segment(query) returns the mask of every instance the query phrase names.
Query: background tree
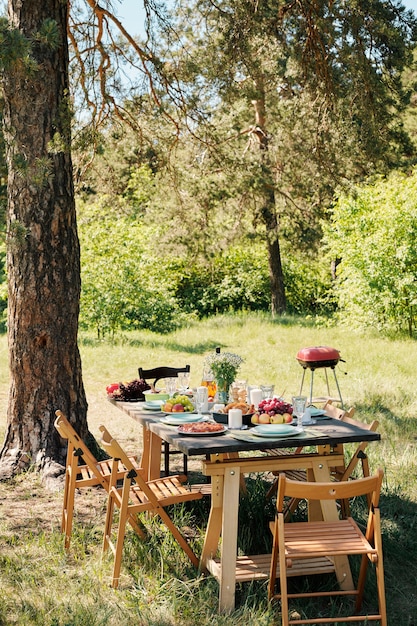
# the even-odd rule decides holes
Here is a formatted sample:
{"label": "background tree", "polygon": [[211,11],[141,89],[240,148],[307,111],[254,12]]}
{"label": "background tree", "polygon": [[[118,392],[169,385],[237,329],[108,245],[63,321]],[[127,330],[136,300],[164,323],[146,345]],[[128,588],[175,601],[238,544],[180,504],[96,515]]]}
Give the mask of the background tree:
{"label": "background tree", "polygon": [[[182,94],[181,105],[187,108],[190,136],[201,138],[200,155],[195,159],[196,169],[208,176],[221,171],[218,180],[229,208],[231,197],[240,198],[233,204],[241,212],[242,203],[249,208],[267,243],[270,272],[272,312],[282,312],[286,307],[281,258],[281,243],[288,238],[293,246],[303,250],[315,248],[320,240],[320,221],[333,200],[335,189],[376,171],[382,172],[399,165],[405,154],[412,149],[402,129],[398,113],[406,103],[401,83],[401,71],[410,58],[415,20],[399,3],[292,2],[272,3],[267,0],[257,3],[226,0],[219,3],[206,2],[184,3],[176,10],[177,26],[166,34],[166,49],[158,54],[167,60],[163,68],[172,85]],[[239,171],[239,184],[229,184],[233,174]]]}
{"label": "background tree", "polygon": [[61,408],[85,435],[87,406],[81,375],[81,365],[77,342],[80,283],[79,247],[77,234],[70,148],[70,129],[71,119],[69,103],[67,25],[67,4],[56,0],[34,3],[9,0],[9,24],[2,20],[2,82],[4,98],[4,126],[8,172],[7,251],[8,289],[8,330],[11,376],[6,439],[1,452],[1,477],[7,476],[34,463],[49,470],[50,461],[61,457],[60,446],[53,424],[55,409]]}
{"label": "background tree", "polygon": [[417,175],[408,176],[394,172],[386,179],[381,179],[372,184],[358,187],[351,196],[340,198],[333,210],[332,222],[327,231],[327,240],[331,255],[342,259],[337,269],[336,291],[341,319],[349,319],[349,325],[366,326],[385,331],[392,330],[407,332],[411,337],[415,333],[417,314],[417,208],[416,203]]}

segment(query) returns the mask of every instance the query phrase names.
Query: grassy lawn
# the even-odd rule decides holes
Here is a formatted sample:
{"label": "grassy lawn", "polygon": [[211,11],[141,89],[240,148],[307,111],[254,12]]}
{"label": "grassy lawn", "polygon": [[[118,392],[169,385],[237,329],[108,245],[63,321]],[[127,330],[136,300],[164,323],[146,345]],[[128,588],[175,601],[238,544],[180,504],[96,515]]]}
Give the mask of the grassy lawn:
{"label": "grassy lawn", "polygon": [[[417,425],[417,352],[415,342],[408,339],[387,339],[374,334],[360,334],[347,327],[317,328],[311,323],[287,319],[273,321],[263,314],[213,318],[168,335],[140,332],[120,336],[113,342],[98,342],[90,335],[82,335],[80,339],[85,384],[89,405],[89,422],[92,433],[98,436],[98,425],[103,422],[131,453],[140,451],[140,433],[137,425],[108,403],[105,394],[106,383],[136,379],[138,366],[175,365],[191,364],[191,386],[199,384],[205,354],[217,347],[240,354],[245,359],[239,375],[251,384],[274,383],[276,392],[289,399],[300,387],[302,369],[294,356],[302,346],[329,345],[340,350],[345,362],[336,367],[345,404],[356,406],[356,417],[363,421],[379,420],[382,441],[368,447],[371,468],[383,467],[385,475],[382,504],[382,516],[389,625],[412,626],[417,624],[417,549],[415,539],[417,520],[417,462],[416,447]],[[122,567],[122,584],[117,592],[109,588],[112,560],[100,558],[105,501],[101,492],[82,493],[77,498],[77,511],[71,553],[66,557],[59,528],[62,494],[46,492],[33,472],[8,484],[0,484],[0,624],[56,626],[110,626],[134,624],[141,626],[248,625],[270,626],[280,624],[278,607],[267,607],[265,583],[244,584],[237,591],[237,610],[230,616],[217,615],[217,583],[211,578],[200,578],[157,522],[151,519],[149,541],[142,543],[129,530]],[[269,478],[252,476],[249,481],[249,497],[241,505],[240,533],[243,550],[257,549],[265,541],[267,521],[272,509],[264,497]],[[198,553],[202,542],[208,502],[192,503],[177,513],[179,523],[194,528],[194,547]],[[0,434],[4,432],[7,401],[7,340],[2,336],[0,345]],[[317,370],[315,378],[315,394],[325,393],[323,372]],[[307,374],[305,392],[310,383]],[[372,604],[372,592],[366,601]]]}

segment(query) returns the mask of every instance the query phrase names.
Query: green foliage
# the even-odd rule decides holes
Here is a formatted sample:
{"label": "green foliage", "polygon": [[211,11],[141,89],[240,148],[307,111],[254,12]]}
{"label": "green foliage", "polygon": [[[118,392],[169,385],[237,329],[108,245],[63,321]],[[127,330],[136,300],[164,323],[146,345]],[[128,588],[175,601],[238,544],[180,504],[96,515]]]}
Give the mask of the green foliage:
{"label": "green foliage", "polygon": [[327,232],[327,238],[330,254],[341,259],[338,269],[337,294],[341,315],[360,326],[369,325],[381,330],[407,330],[410,335],[415,331],[417,304],[417,204],[416,198],[417,186],[417,173],[407,176],[396,173],[384,180],[357,189],[354,195],[341,198],[334,208],[332,222]]}
{"label": "green foliage", "polygon": [[120,330],[144,328],[166,332],[175,328],[183,320],[172,295],[165,285],[164,277],[159,266],[155,265],[152,250],[156,242],[152,239],[152,235],[142,223],[134,221],[128,215],[114,215],[114,208],[110,209],[104,197],[101,205],[80,206],[80,215],[79,226],[81,246],[82,282],[80,325],[85,328],[96,328],[99,336]]}

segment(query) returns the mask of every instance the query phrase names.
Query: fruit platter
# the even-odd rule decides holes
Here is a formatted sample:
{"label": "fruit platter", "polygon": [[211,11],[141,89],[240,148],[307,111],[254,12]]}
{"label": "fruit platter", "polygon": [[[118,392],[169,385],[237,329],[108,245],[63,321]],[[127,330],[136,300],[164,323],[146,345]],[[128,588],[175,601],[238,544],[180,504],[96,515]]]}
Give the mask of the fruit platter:
{"label": "fruit platter", "polygon": [[262,424],[291,424],[293,421],[293,406],[280,398],[273,398],[263,400],[259,403],[257,412],[251,417],[251,422],[253,425]]}
{"label": "fruit platter", "polygon": [[111,400],[129,402],[145,401],[144,391],[150,390],[150,386],[142,379],[135,379],[131,381],[123,383],[114,383],[107,385],[106,390],[108,398]]}
{"label": "fruit platter", "polygon": [[161,410],[166,413],[189,413],[194,411],[194,406],[189,396],[185,395],[174,395],[173,397],[165,401],[165,403],[161,405]]}

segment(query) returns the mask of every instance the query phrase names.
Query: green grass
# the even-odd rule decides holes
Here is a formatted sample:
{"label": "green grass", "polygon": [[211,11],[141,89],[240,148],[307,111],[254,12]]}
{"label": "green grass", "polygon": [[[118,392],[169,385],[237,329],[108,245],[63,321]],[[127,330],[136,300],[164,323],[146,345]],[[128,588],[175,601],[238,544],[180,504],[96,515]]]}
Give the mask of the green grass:
{"label": "green grass", "polygon": [[[140,332],[120,336],[113,342],[98,342],[90,335],[81,336],[80,341],[85,385],[89,404],[89,422],[92,433],[98,436],[98,425],[103,422],[122,442],[129,452],[139,452],[140,432],[135,423],[106,401],[105,386],[110,382],[135,379],[139,365],[191,365],[191,385],[199,384],[205,354],[219,345],[222,349],[238,353],[246,359],[239,375],[251,384],[274,383],[276,392],[289,397],[299,391],[302,369],[294,357],[300,348],[311,345],[328,345],[338,348],[346,362],[337,366],[341,391],[347,405],[355,405],[357,418],[364,421],[379,420],[382,440],[368,447],[371,468],[383,467],[385,475],[382,503],[383,533],[389,625],[412,626],[417,624],[417,480],[416,438],[417,434],[417,349],[410,339],[387,339],[371,333],[365,334],[354,333],[347,327],[317,327],[311,322],[290,319],[272,320],[264,315],[240,315],[210,319],[168,335]],[[70,555],[65,555],[59,530],[62,493],[45,492],[36,474],[30,473],[9,483],[0,484],[0,624],[56,626],[115,626],[135,624],[139,626],[214,626],[269,626],[280,624],[279,607],[267,607],[265,583],[247,583],[237,588],[237,610],[230,616],[217,615],[218,585],[212,578],[199,578],[170,537],[154,519],[149,522],[149,542],[140,542],[129,530],[122,567],[122,583],[118,592],[109,588],[112,562],[111,558],[100,559],[105,501],[101,493],[85,491],[77,497],[77,512]],[[263,478],[252,476],[249,481],[249,500],[242,501],[239,534],[241,550],[264,550],[268,545],[267,521],[271,515],[271,505],[264,498],[266,487]],[[179,523],[192,528],[195,534],[194,545],[197,552],[201,549],[208,503],[195,502],[177,512]],[[7,398],[7,355],[6,338],[0,339],[0,430],[4,432]],[[315,392],[324,394],[324,380],[319,369],[316,373]],[[373,604],[372,592],[366,600]]]}

